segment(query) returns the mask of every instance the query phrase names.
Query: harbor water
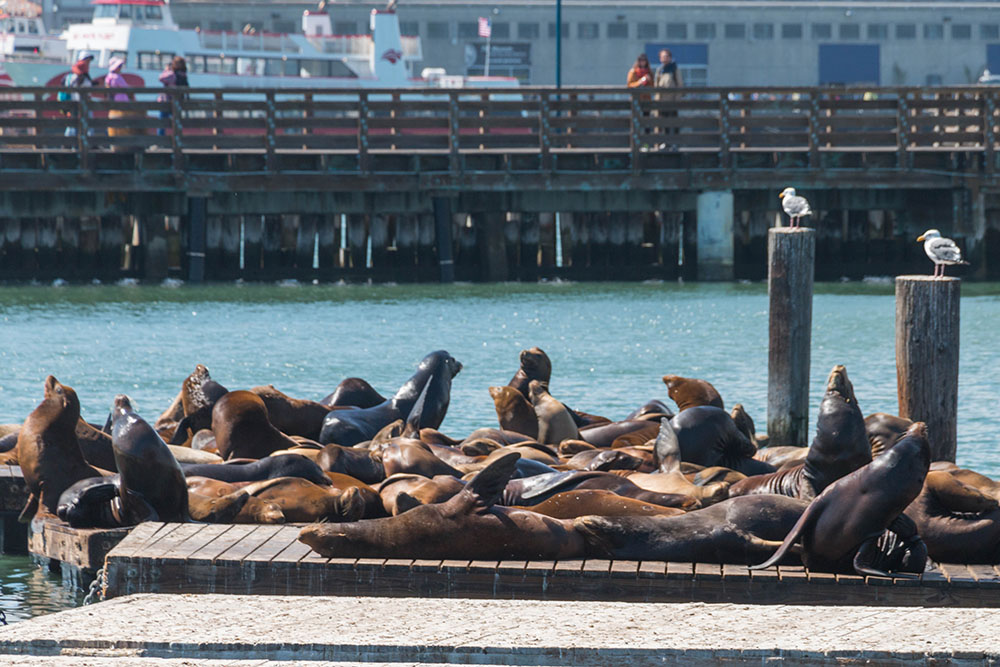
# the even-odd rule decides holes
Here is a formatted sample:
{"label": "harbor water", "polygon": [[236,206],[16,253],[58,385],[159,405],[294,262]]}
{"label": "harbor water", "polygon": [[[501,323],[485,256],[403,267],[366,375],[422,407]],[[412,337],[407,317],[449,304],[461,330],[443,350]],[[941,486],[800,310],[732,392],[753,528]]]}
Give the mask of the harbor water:
{"label": "harbor water", "polygon": [[[704,378],[716,385],[728,407],[742,402],[762,432],[766,430],[768,301],[766,284],[588,283],[551,282],[534,284],[381,285],[231,284],[198,287],[181,285],[25,286],[0,288],[0,423],[19,422],[41,401],[43,380],[49,373],[77,390],[85,419],[103,424],[115,393],[128,393],[150,422],[167,407],[196,363],[206,364],[215,380],[232,390],[268,383],[295,397],[317,399],[329,394],[344,377],[363,377],[386,396],[395,391],[427,352],[445,348],[465,366],[453,383],[451,406],[441,430],[456,437],[497,422],[487,387],[506,383],[517,369],[519,350],[537,345],[547,352],[553,363],[552,394],[573,408],[618,419],[651,398],[667,398],[661,375],[672,374]],[[827,374],[834,364],[845,364],[864,414],[896,411],[893,282],[817,284],[813,315],[810,424],[813,429]],[[1000,284],[963,284],[958,427],[958,464],[1000,478],[996,368],[1000,363]],[[0,558],[0,607],[13,620],[75,604],[78,598],[22,558]]]}

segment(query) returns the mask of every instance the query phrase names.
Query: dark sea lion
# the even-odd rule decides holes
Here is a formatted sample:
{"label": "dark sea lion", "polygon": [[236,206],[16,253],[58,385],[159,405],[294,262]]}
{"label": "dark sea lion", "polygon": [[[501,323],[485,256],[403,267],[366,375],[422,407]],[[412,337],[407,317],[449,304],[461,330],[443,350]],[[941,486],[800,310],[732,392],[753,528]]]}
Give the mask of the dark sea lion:
{"label": "dark sea lion", "polygon": [[661,506],[621,496],[610,491],[597,489],[591,490],[579,489],[556,494],[541,503],[531,506],[511,508],[528,510],[557,519],[572,519],[583,516],[592,515],[607,517],[625,517],[673,516],[686,514],[683,509]]}
{"label": "dark sea lion", "polygon": [[207,368],[203,364],[198,364],[192,374],[187,377],[182,385],[182,404],[184,416],[178,423],[174,435],[170,440],[170,444],[184,444],[189,436],[202,429],[211,428],[212,422],[212,414],[215,403],[229,391],[223,386],[212,379]]}
{"label": "dark sea lion", "polygon": [[293,448],[298,444],[272,425],[268,416],[268,411],[262,399],[252,392],[239,390],[226,393],[217,400],[213,407],[211,425],[218,453],[225,459],[240,458],[250,458],[261,459],[276,451]]}
{"label": "dark sea lion", "polygon": [[56,513],[59,518],[75,528],[116,528],[122,525],[119,519],[111,509],[119,497],[119,488],[117,475],[110,477],[93,477],[80,480],[63,491],[60,495]]}
{"label": "dark sea lion", "polygon": [[16,448],[19,431],[14,431],[1,437],[0,438],[0,453],[5,453],[13,451]]}
{"label": "dark sea lion", "polygon": [[588,545],[588,557],[706,563],[751,564],[772,553],[807,507],[807,502],[786,497],[762,495],[729,499],[710,507],[676,516],[652,517],[619,517],[584,516],[575,521],[575,526],[584,535]]}
{"label": "dark sea lion", "polygon": [[501,429],[519,432],[532,439],[538,439],[538,419],[531,403],[519,391],[509,386],[490,387],[489,392],[494,402],[494,406]]}
{"label": "dark sea lion", "polygon": [[585,451],[598,449],[597,447],[583,440],[574,440],[563,440],[559,445],[559,452],[562,457],[570,457],[578,453]]}
{"label": "dark sea lion", "polygon": [[[122,525],[130,525],[138,520],[151,520],[169,522],[185,521],[189,520],[188,507],[188,494],[184,473],[167,446],[152,427],[133,411],[129,398],[121,394],[114,398],[112,430],[112,443],[119,476],[119,491]],[[153,510],[153,516],[148,515],[148,509]]]}
{"label": "dark sea lion", "polygon": [[243,487],[242,490],[262,500],[278,505],[289,522],[331,521],[329,522],[356,521],[367,516],[385,516],[385,512],[378,494],[370,488],[354,487],[339,489],[332,486],[319,486],[300,478],[287,477],[254,482]]}
{"label": "dark sea lion", "polygon": [[329,407],[315,401],[293,398],[276,389],[273,385],[252,387],[250,391],[260,397],[266,406],[269,420],[273,426],[283,433],[290,436],[300,436],[314,440],[318,439],[323,420],[329,412]]}
{"label": "dark sea lion", "polygon": [[748,475],[769,473],[775,471],[774,467],[766,463],[752,460],[757,448],[743,432],[739,430],[729,413],[722,409],[714,406],[696,406],[680,411],[671,421],[671,426],[677,435],[683,461],[707,467],[716,466],[724,466]]}
{"label": "dark sea lion", "polygon": [[552,365],[546,353],[537,346],[521,351],[519,355],[519,368],[507,385],[520,393],[526,400],[530,400],[530,382],[536,380],[544,384],[548,385],[551,379]]}
{"label": "dark sea lion", "polygon": [[[886,576],[889,571],[922,572],[927,553],[912,521],[902,513],[920,493],[930,465],[930,451],[924,422],[916,422],[890,450],[870,463],[831,484],[813,500],[771,558],[751,569],[760,569],[775,564],[800,540],[802,563],[812,570]],[[901,543],[889,545],[891,554],[879,543],[888,529],[895,533]]]}
{"label": "dark sea lion", "polygon": [[316,463],[305,457],[294,454],[284,454],[279,456],[271,456],[258,460],[246,460],[232,461],[220,464],[180,464],[185,476],[199,476],[229,482],[248,482],[290,476],[299,477],[323,486],[331,485],[330,480]]}
{"label": "dark sea lion", "polygon": [[421,423],[427,427],[436,429],[444,419],[450,400],[451,381],[462,368],[461,364],[445,351],[439,350],[428,355],[421,361],[416,372],[396,393],[393,397],[374,407],[330,411],[324,420],[319,440],[323,444],[334,443],[345,446],[352,446],[371,439],[379,430],[398,419],[406,420],[425,386],[431,382],[422,412]]}
{"label": "dark sea lion", "polygon": [[657,422],[663,417],[672,418],[675,413],[662,399],[652,399],[631,412],[625,417],[623,421],[628,421],[646,419],[652,419]]}
{"label": "dark sea lion", "polygon": [[629,420],[627,421],[615,422],[587,427],[580,430],[580,439],[597,447],[605,447],[626,446],[637,443],[641,444],[656,437],[659,430],[659,423],[646,420]]}
{"label": "dark sea lion", "polygon": [[510,479],[498,502],[506,506],[528,506],[537,504],[558,493],[580,489],[601,489],[611,491],[623,496],[667,507],[678,507],[682,509],[696,509],[702,505],[699,501],[687,495],[647,491],[625,478],[611,473],[596,471],[564,471],[532,476],[527,478]]}
{"label": "dark sea lion", "polygon": [[653,460],[656,473],[630,473],[624,476],[641,488],[651,491],[689,496],[697,499],[704,506],[716,503],[728,497],[729,483],[710,483],[698,485],[687,479],[681,471],[681,456],[678,438],[667,418],[662,418],[653,449]]}
{"label": "dark sea lion", "polygon": [[101,477],[101,472],[87,463],[81,450],[76,434],[76,428],[80,418],[80,405],[75,391],[70,387],[59,383],[54,376],[49,375],[45,382],[44,399],[29,415],[18,432],[17,457],[29,495],[25,506],[18,520],[28,522],[40,508],[51,514],[55,515],[61,493],[78,481],[92,477]]}
{"label": "dark sea lion", "polygon": [[377,489],[386,510],[393,516],[422,505],[445,502],[464,489],[466,482],[449,475],[440,475],[432,478],[411,474],[395,474],[382,482]]}
{"label": "dark sea lion", "polygon": [[866,434],[865,421],[858,406],[852,385],[843,366],[838,364],[831,371],[821,405],[815,434],[803,464],[783,469],[773,473],[751,477],[736,484],[730,490],[730,496],[746,495],[754,493],[775,493],[810,501],[831,483],[871,462],[871,447]]}
{"label": "dark sea lion", "polygon": [[95,428],[84,420],[80,419],[75,430],[80,447],[86,461],[97,468],[113,472],[117,471],[112,444],[111,435]]}
{"label": "dark sea lion", "polygon": [[242,495],[246,497],[246,503],[231,520],[232,523],[253,524],[282,524],[287,520],[278,505],[268,502],[242,491],[236,486],[230,483],[203,477],[191,476],[186,479],[189,493],[189,510],[193,519],[200,521],[199,514],[204,505],[200,499],[191,500],[196,496],[212,499],[227,498],[231,496]]}
{"label": "dark sea lion", "polygon": [[947,471],[932,471],[927,474],[921,494],[906,508],[905,513],[916,525],[919,535],[927,546],[928,556],[936,562],[979,564],[1000,564],[1000,507],[996,499],[962,482]]}
{"label": "dark sea lion", "polygon": [[729,413],[731,417],[739,430],[745,434],[752,443],[757,444],[757,439],[754,421],[746,411],[742,404],[736,404]]}
{"label": "dark sea lion", "polygon": [[532,512],[499,507],[494,504],[515,468],[517,453],[508,453],[483,470],[459,493],[445,503],[422,505],[394,517],[343,524],[312,525],[302,529],[299,539],[321,555],[328,557],[395,557],[441,559],[479,559],[562,560],[583,557],[584,540],[573,528],[571,522],[554,519]]}
{"label": "dark sea lion", "polygon": [[316,464],[321,470],[349,475],[358,479],[367,484],[376,484],[385,479],[386,475],[380,451],[372,451],[367,449],[347,447],[331,443],[325,446],[315,460]]}
{"label": "dark sea lion", "polygon": [[529,397],[538,420],[538,440],[543,443],[557,445],[564,439],[579,439],[580,433],[569,411],[563,404],[552,397],[545,385],[536,380],[532,380],[529,384]]}
{"label": "dark sea lion", "polygon": [[673,375],[666,375],[661,378],[668,390],[668,395],[677,405],[680,412],[693,407],[704,406],[712,406],[717,408],[724,409],[723,400],[712,384],[704,380]]}
{"label": "dark sea lion", "polygon": [[380,394],[366,381],[360,378],[347,378],[340,383],[332,393],[322,399],[319,403],[327,407],[347,407],[368,408],[376,406],[388,400]]}
{"label": "dark sea lion", "polygon": [[903,435],[913,422],[908,419],[885,413],[874,413],[864,419],[865,428],[870,445],[872,457],[877,457],[893,446]]}

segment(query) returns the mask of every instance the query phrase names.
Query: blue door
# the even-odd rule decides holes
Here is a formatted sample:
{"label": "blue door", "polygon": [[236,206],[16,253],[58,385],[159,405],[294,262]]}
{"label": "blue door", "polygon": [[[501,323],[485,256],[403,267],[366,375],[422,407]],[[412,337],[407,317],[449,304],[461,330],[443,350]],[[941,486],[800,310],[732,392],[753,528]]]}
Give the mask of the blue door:
{"label": "blue door", "polygon": [[1000,74],[1000,44],[987,44],[987,68],[990,70],[991,74]]}
{"label": "blue door", "polygon": [[850,85],[854,84],[869,85],[880,85],[880,53],[878,44],[821,44],[819,48],[819,85]]}

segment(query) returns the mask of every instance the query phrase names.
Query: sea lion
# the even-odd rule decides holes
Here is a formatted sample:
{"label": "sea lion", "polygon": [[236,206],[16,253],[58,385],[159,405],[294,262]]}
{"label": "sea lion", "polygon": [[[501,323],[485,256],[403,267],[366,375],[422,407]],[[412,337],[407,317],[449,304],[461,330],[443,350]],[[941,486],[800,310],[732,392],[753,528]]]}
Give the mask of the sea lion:
{"label": "sea lion", "polygon": [[278,505],[268,502],[242,491],[236,486],[230,483],[199,476],[191,476],[186,479],[189,493],[189,510],[193,519],[198,520],[200,502],[197,498],[193,504],[191,499],[197,496],[206,497],[210,499],[231,497],[240,494],[245,495],[247,499],[242,509],[231,519],[231,523],[252,524],[281,524],[286,522],[285,516]]}
{"label": "sea lion", "polygon": [[78,481],[92,477],[102,477],[101,472],[86,462],[75,433],[80,416],[80,405],[76,393],[71,387],[61,384],[50,374],[44,383],[44,397],[41,403],[30,413],[19,431],[16,452],[29,495],[19,518],[21,522],[29,522],[39,509],[55,515],[61,493]]}
{"label": "sea lion", "polygon": [[429,478],[439,475],[452,475],[459,478],[462,473],[435,455],[428,446],[418,440],[398,438],[380,447],[380,456],[385,476],[401,473],[418,474]]}
{"label": "sea lion", "polygon": [[168,408],[161,413],[154,422],[154,427],[163,439],[167,440],[171,439],[176,429],[177,425],[184,415],[183,400],[184,392],[183,387],[175,397]]}
{"label": "sea lion", "polygon": [[174,457],[179,463],[200,464],[218,464],[223,462],[222,458],[215,454],[205,451],[177,445],[167,445]]}
{"label": "sea lion", "polygon": [[597,447],[606,448],[614,448],[639,444],[643,444],[657,435],[659,428],[659,423],[646,420],[626,420],[628,421],[615,422],[587,427],[580,430],[580,439]]}
{"label": "sea lion", "polygon": [[699,501],[687,495],[647,491],[625,478],[611,473],[596,471],[566,471],[538,475],[519,479],[511,479],[498,500],[500,504],[507,506],[528,506],[537,504],[558,493],[580,489],[603,489],[638,500],[663,506],[692,510],[702,506]]}
{"label": "sea lion", "polygon": [[315,462],[303,456],[294,454],[286,454],[279,456],[271,456],[258,460],[236,460],[218,464],[180,464],[185,476],[200,476],[232,483],[258,481],[280,477],[292,476],[302,478],[319,485],[326,486],[331,484],[329,479]]}
{"label": "sea lion", "polygon": [[413,474],[396,474],[385,479],[377,488],[385,509],[393,516],[422,505],[445,502],[464,489],[466,482],[449,475],[440,475],[430,478]]}
{"label": "sea lion", "polygon": [[653,399],[628,414],[623,421],[644,420],[652,420],[658,423],[660,418],[664,417],[671,418],[675,415],[674,411],[661,399]]}
{"label": "sea lion", "polygon": [[805,446],[776,446],[759,449],[754,456],[755,459],[762,461],[774,466],[779,469],[786,467],[791,467],[804,463],[809,451],[809,447]]}
{"label": "sea lion", "polygon": [[746,495],[754,493],[772,493],[811,500],[830,484],[871,461],[871,447],[866,434],[865,422],[844,366],[838,365],[831,370],[821,405],[815,434],[803,464],[786,468],[770,474],[753,476],[736,484],[730,489],[730,496]]}
{"label": "sea lion", "polygon": [[360,378],[346,378],[336,387],[335,391],[318,402],[327,407],[346,407],[369,408],[384,403],[387,399],[380,394],[366,381]]}
{"label": "sea lion", "polygon": [[[887,576],[889,571],[922,572],[927,553],[914,524],[903,512],[920,493],[930,465],[930,451],[924,422],[915,422],[891,450],[870,463],[827,486],[810,504],[772,557],[750,569],[761,569],[777,563],[800,539],[802,563],[812,570],[882,576]],[[884,533],[890,529],[898,538],[885,545]]]}
{"label": "sea lion", "polygon": [[211,497],[193,493],[188,493],[188,510],[190,517],[193,521],[212,523],[236,523],[238,518],[243,514],[252,497],[244,491],[238,491],[232,494],[219,497]]}
{"label": "sea lion", "polygon": [[261,459],[276,451],[296,447],[298,443],[274,427],[269,420],[268,411],[263,400],[252,392],[239,390],[226,393],[217,400],[213,407],[211,424],[218,453],[225,459],[240,458],[250,458]]}
{"label": "sea lion", "polygon": [[381,452],[360,448],[346,447],[332,443],[325,446],[315,460],[316,464],[321,470],[345,474],[356,478],[367,484],[377,484],[386,477],[385,469],[382,462]]}
{"label": "sea lion", "polygon": [[563,404],[552,397],[545,385],[536,380],[532,380],[529,384],[529,396],[536,415],[538,419],[538,440],[544,444],[558,445],[563,439],[580,439],[580,433],[569,411]]}
{"label": "sea lion", "polygon": [[746,435],[752,443],[757,444],[758,441],[755,428],[755,424],[753,420],[747,412],[742,404],[735,404],[730,413],[731,417],[739,430]]}
{"label": "sea lion", "polygon": [[[974,488],[986,495],[1000,502],[1000,482],[999,482],[972,470],[961,468],[953,465],[946,470],[953,478],[966,485]],[[933,471],[938,461],[932,464]]]}
{"label": "sea lion", "polygon": [[752,460],[757,448],[742,431],[738,429],[730,414],[721,408],[713,406],[696,406],[680,411],[671,421],[671,425],[677,436],[683,461],[697,464],[705,467],[722,466],[750,475],[774,472],[775,468],[767,463]]}
{"label": "sea lion", "polygon": [[359,521],[354,523],[310,525],[301,531],[299,539],[324,557],[396,557],[437,559],[528,560],[562,560],[583,557],[584,541],[568,521],[553,519],[533,512],[500,507],[495,504],[516,464],[517,453],[507,453],[482,470],[462,491],[444,503],[424,505],[390,518]]}
{"label": "sea lion", "polygon": [[0,453],[5,453],[13,451],[16,448],[19,430],[16,430],[1,437],[0,438]]}
{"label": "sea lion", "polygon": [[532,405],[519,391],[509,386],[490,387],[489,392],[494,402],[495,409],[501,429],[515,431],[523,434],[528,438],[537,439],[539,430],[538,418]]}
{"label": "sea lion", "polygon": [[214,404],[229,391],[223,386],[212,379],[207,368],[203,364],[198,364],[193,372],[185,380],[182,385],[182,404],[184,416],[178,423],[174,434],[169,443],[177,445],[185,443],[189,436],[203,429],[211,428]]}
{"label": "sea lion", "polygon": [[356,521],[365,517],[385,516],[385,511],[378,495],[373,489],[354,486],[343,489],[336,488],[332,486],[322,487],[300,478],[285,477],[256,482],[243,486],[242,490],[262,500],[278,505],[287,520],[291,522],[302,522],[325,521],[335,522],[346,521]]}
{"label": "sea lion", "polygon": [[396,393],[393,397],[374,407],[330,411],[324,420],[319,440],[323,445],[333,443],[345,446],[352,446],[371,439],[380,429],[398,419],[406,420],[425,385],[431,383],[425,403],[421,420],[424,426],[436,429],[444,419],[450,399],[451,380],[460,372],[462,365],[445,351],[440,350],[429,354],[421,361],[416,372]]}
{"label": "sea lion", "polygon": [[686,513],[682,516],[644,517],[619,517],[583,516],[573,523],[587,541],[589,557],[703,563],[751,564],[772,553],[782,538],[795,524],[807,507],[807,502],[787,497],[762,495],[729,499],[709,507]]}
{"label": "sea lion", "polygon": [[1000,507],[996,499],[962,482],[947,471],[932,471],[927,474],[921,493],[905,510],[905,514],[916,524],[917,530],[927,547],[928,555],[934,561],[952,563],[1000,564]]}
{"label": "sea lion", "polygon": [[677,404],[679,412],[693,407],[704,406],[712,406],[717,408],[724,409],[723,400],[712,384],[704,380],[673,375],[663,375],[662,380],[667,387],[669,397]]}
{"label": "sea lion", "polygon": [[315,401],[293,398],[276,389],[273,385],[251,387],[250,391],[260,397],[266,406],[269,420],[274,427],[283,433],[290,436],[300,436],[314,440],[318,439],[323,420],[330,411],[329,407]]}
{"label": "sea lion", "polygon": [[110,433],[96,428],[84,420],[79,419],[75,431],[80,447],[86,461],[97,468],[113,472],[117,471]]}
{"label": "sea lion", "polygon": [[683,509],[661,506],[621,496],[610,491],[598,489],[588,490],[579,489],[553,495],[541,503],[531,506],[511,508],[528,510],[557,519],[573,519],[581,516],[594,515],[606,517],[620,517],[629,516],[638,517],[661,516],[673,516],[686,514]]}
{"label": "sea lion", "polygon": [[519,366],[518,370],[509,382],[507,386],[519,392],[526,400],[530,400],[530,382],[536,380],[548,386],[551,379],[552,367],[551,361],[545,352],[536,346],[522,351],[519,355]]}
{"label": "sea lion", "polygon": [[870,446],[872,457],[877,457],[893,446],[903,435],[913,422],[908,419],[885,413],[875,413],[864,418],[865,429]]}
{"label": "sea lion", "polygon": [[565,469],[608,471],[613,470],[634,471],[644,466],[645,459],[630,454],[620,449],[590,449],[578,453],[564,463]]}

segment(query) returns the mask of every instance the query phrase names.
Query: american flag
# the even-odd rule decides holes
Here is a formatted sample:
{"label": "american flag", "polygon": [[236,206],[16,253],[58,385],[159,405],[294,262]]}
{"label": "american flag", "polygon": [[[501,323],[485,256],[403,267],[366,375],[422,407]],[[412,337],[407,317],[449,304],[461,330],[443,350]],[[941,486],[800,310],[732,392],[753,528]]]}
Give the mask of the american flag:
{"label": "american flag", "polygon": [[486,38],[490,38],[491,34],[491,23],[489,18],[483,17],[478,17],[478,36]]}

